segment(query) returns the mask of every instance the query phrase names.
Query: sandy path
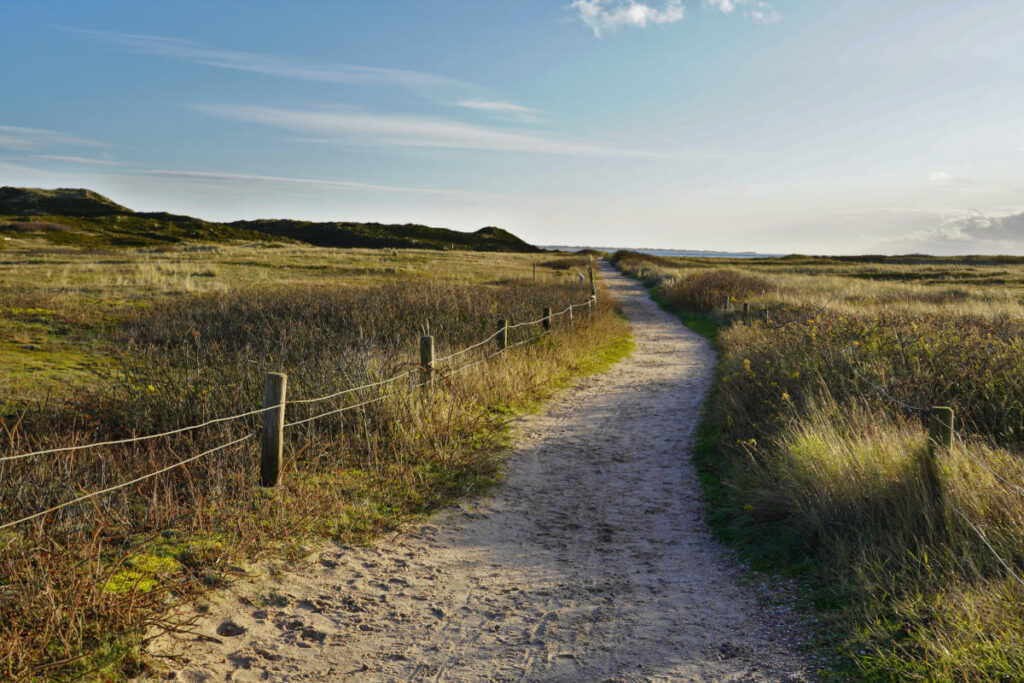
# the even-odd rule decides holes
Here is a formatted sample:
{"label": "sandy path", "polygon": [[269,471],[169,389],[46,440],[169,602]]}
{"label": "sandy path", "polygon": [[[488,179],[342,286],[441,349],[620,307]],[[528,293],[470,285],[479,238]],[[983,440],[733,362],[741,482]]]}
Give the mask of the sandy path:
{"label": "sandy path", "polygon": [[603,276],[632,319],[637,352],[602,375],[584,379],[552,401],[544,412],[521,420],[520,436],[509,460],[507,481],[488,498],[466,503],[370,549],[330,545],[310,567],[263,585],[243,584],[220,600],[198,627],[222,641],[188,643],[189,666],[176,674],[180,680],[411,680],[494,681],[803,680],[801,661],[785,645],[790,638],[749,589],[736,585],[740,570],[709,535],[688,450],[699,407],[709,385],[713,356],[706,343],[653,304],[638,284],[606,269]]}

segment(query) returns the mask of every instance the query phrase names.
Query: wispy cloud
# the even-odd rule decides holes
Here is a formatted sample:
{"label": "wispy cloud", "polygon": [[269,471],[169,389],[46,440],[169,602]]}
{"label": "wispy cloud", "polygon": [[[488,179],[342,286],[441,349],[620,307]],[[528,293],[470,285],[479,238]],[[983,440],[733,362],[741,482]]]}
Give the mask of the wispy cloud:
{"label": "wispy cloud", "polygon": [[77,146],[103,146],[102,143],[75,137],[65,133],[51,130],[0,125],[0,149],[25,151],[42,148],[72,145]]}
{"label": "wispy cloud", "polygon": [[458,107],[500,116],[504,115],[523,122],[531,122],[536,120],[537,110],[535,109],[511,103],[497,101],[464,99],[453,103]]}
{"label": "wispy cloud", "polygon": [[56,155],[42,154],[34,154],[31,158],[53,161],[65,162],[90,165],[115,166],[123,166],[123,163],[100,159],[88,158],[77,156]]}
{"label": "wispy cloud", "polygon": [[498,196],[444,189],[408,187],[374,184],[350,181],[231,173],[166,170],[150,170],[142,172],[146,175],[206,182],[253,183],[260,183],[290,186],[288,187],[303,186],[314,188],[334,188],[334,189],[432,195],[491,199]]}
{"label": "wispy cloud", "polygon": [[569,7],[577,12],[580,20],[594,32],[595,36],[600,37],[605,31],[613,31],[621,26],[644,27],[650,24],[664,24],[677,22],[685,17],[685,8],[680,0],[666,0],[658,7],[631,0],[573,0]]}
{"label": "wispy cloud", "polygon": [[139,54],[146,54],[215,67],[270,75],[289,79],[347,84],[382,85],[396,86],[418,91],[449,94],[474,90],[476,86],[435,74],[406,70],[339,63],[319,62],[298,57],[222,49],[187,40],[162,36],[73,29],[66,30],[85,35]]}
{"label": "wispy cloud", "polygon": [[765,24],[774,23],[781,21],[781,16],[767,0],[707,0],[708,4],[726,14],[733,14],[737,9],[741,9],[743,15]]}
{"label": "wispy cloud", "polygon": [[449,120],[343,111],[306,111],[242,105],[193,105],[194,110],[219,117],[275,127],[332,142],[356,145],[374,145],[538,153],[558,155],[651,157],[665,155],[645,150],[627,148],[596,141],[533,132],[520,129],[486,127]]}

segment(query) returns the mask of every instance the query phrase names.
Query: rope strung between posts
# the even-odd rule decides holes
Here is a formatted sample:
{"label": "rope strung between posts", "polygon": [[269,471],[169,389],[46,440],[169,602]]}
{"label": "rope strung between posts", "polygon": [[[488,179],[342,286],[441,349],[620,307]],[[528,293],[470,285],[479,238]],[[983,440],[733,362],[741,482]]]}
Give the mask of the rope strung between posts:
{"label": "rope strung between posts", "polygon": [[1015,579],[1024,588],[1024,581],[999,554],[985,536],[981,529],[962,513],[959,509],[950,504],[951,509],[971,528],[985,545],[991,553],[1003,567],[1011,577]]}
{"label": "rope strung between posts", "polygon": [[286,401],[286,405],[312,404],[328,400],[366,389],[387,385],[410,375],[413,371],[406,371],[390,378],[377,382],[336,392],[328,395],[314,398],[291,400]]}
{"label": "rope strung between posts", "polygon": [[435,359],[434,363],[440,363],[459,356],[483,346],[492,341],[501,334],[502,330],[498,330],[483,340],[473,345],[440,358]]}
{"label": "rope strung between posts", "polygon": [[1012,483],[996,472],[986,463],[982,459],[971,452],[963,438],[959,432],[953,432],[960,443],[965,453],[976,463],[992,475],[992,476],[1019,495],[1024,495],[1024,488]]}
{"label": "rope strung between posts", "polygon": [[[853,360],[849,358],[850,362],[850,370],[858,379],[867,384],[883,397],[892,402],[912,412],[925,413],[929,410],[923,407],[913,405],[891,396],[884,388],[861,375],[853,364]],[[844,355],[849,355],[849,349],[843,349]]]}
{"label": "rope strung between posts", "polygon": [[212,419],[199,424],[150,435],[99,442],[81,445],[56,448],[0,457],[0,462],[18,460],[34,456],[90,449],[102,446],[118,445],[145,441],[183,433],[216,424],[235,420],[264,413],[270,410],[278,409],[281,405],[270,406],[227,417]]}
{"label": "rope strung between posts", "polygon": [[[193,425],[148,435],[33,451],[14,455],[0,456],[0,463],[19,460],[31,457],[93,449],[99,447],[129,444],[167,437],[200,429],[217,424],[262,414],[280,407],[278,404],[225,417],[212,419]],[[407,371],[384,380],[343,390],[320,397],[287,401],[285,405],[311,404],[328,400],[359,391],[386,385],[409,376],[414,371]],[[499,330],[480,342],[435,361],[439,363],[451,359],[480,347],[495,339],[502,332]],[[555,317],[588,304],[574,304],[550,317]],[[542,318],[536,321],[511,326],[507,329],[544,322]]]}
{"label": "rope strung between posts", "polygon": [[80,502],[138,483],[185,465],[208,455],[241,443],[255,436],[257,432],[252,432],[240,438],[210,449],[186,459],[123,483],[90,493],[54,506],[40,512],[0,525],[0,530],[44,516],[50,513]]}

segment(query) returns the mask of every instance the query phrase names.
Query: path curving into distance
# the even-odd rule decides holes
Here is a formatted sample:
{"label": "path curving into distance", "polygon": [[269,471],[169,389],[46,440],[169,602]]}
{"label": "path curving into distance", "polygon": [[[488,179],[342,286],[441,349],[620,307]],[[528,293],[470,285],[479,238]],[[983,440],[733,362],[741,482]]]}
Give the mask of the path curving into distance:
{"label": "path curving into distance", "polygon": [[602,276],[631,319],[637,351],[604,374],[583,379],[554,398],[541,413],[523,418],[504,482],[486,498],[466,503],[370,548],[330,546],[309,566],[266,585],[241,585],[221,599],[197,627],[220,640],[183,643],[187,662],[175,677],[185,681],[266,680],[465,681],[804,681],[805,665],[787,644],[795,638],[779,621],[777,609],[765,607],[752,590],[736,583],[742,571],[710,536],[689,451],[701,403],[710,385],[714,356],[707,343],[653,303],[639,284],[603,266]]}

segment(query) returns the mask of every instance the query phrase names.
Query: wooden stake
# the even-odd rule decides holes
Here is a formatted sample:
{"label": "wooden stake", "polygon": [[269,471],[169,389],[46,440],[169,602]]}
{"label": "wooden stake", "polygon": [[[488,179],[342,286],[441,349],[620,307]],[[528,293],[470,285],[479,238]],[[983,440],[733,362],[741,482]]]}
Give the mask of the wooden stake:
{"label": "wooden stake", "polygon": [[591,296],[596,298],[596,288],[594,276],[593,266],[592,262],[588,264],[588,272],[590,288]]}
{"label": "wooden stake", "polygon": [[929,430],[928,443],[922,467],[924,480],[933,502],[940,504],[942,499],[942,492],[939,474],[938,454],[941,449],[947,452],[953,447],[954,417],[953,410],[948,407],[936,406],[929,409]]}
{"label": "wooden stake", "polygon": [[262,487],[274,487],[280,482],[283,454],[283,431],[284,427],[287,375],[282,373],[268,373],[266,377],[263,406],[266,410],[263,414],[260,483]]}
{"label": "wooden stake", "polygon": [[508,320],[499,320],[498,327],[499,333],[496,337],[499,351],[502,351],[506,349],[508,344]]}
{"label": "wooden stake", "polygon": [[953,433],[954,416],[952,408],[939,406],[929,408],[929,453],[934,457],[940,448],[948,451],[953,445]]}
{"label": "wooden stake", "polygon": [[550,331],[551,327],[551,307],[544,307],[542,314],[542,326],[545,331]]}
{"label": "wooden stake", "polygon": [[420,337],[420,364],[421,368],[420,373],[421,377],[421,381],[429,385],[433,383],[434,379],[433,367],[434,363],[434,337],[431,335],[425,335]]}

